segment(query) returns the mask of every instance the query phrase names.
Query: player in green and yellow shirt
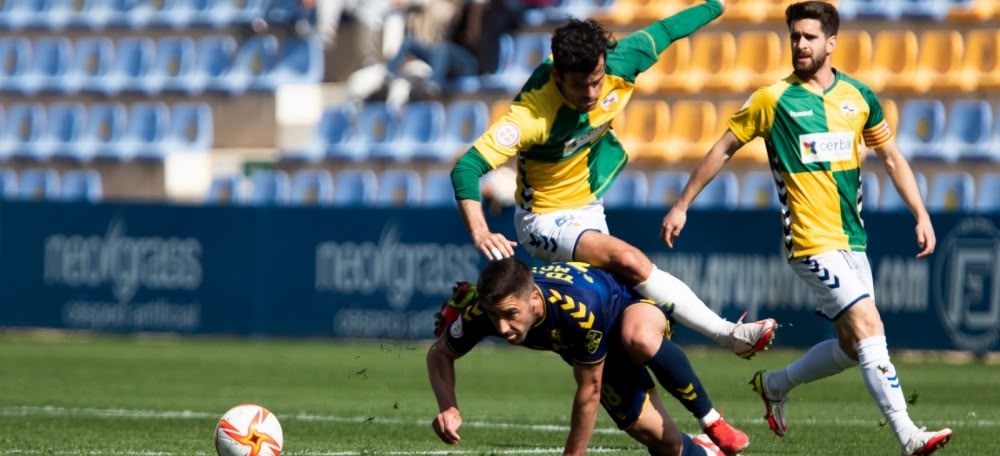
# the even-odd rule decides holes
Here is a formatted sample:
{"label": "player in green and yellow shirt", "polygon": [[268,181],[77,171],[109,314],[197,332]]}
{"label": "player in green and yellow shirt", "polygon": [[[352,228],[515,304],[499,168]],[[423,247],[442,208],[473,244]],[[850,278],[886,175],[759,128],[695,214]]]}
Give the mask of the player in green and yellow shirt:
{"label": "player in green and yellow shirt", "polygon": [[664,219],[661,236],[670,248],[686,224],[686,209],[738,148],[756,137],[763,137],[782,208],[783,236],[787,257],[793,270],[817,292],[819,313],[833,322],[838,337],[818,343],[803,356],[780,371],[756,373],[751,382],[765,403],[767,423],[779,437],[787,432],[783,408],[788,393],[794,386],[833,375],[860,363],[864,383],[897,436],[905,456],[930,454],[952,437],[950,428],[930,433],[916,426],[910,418],[897,373],[890,359],[880,314],[875,306],[872,273],[865,250],[868,242],[861,218],[862,199],[860,171],[865,145],[875,150],[896,187],[916,219],[915,238],[921,249],[918,258],[932,254],[936,238],[913,174],[894,141],[877,97],[868,86],[832,68],[831,57],[837,42],[839,15],[835,7],[819,0],[791,4],[786,11],[794,71],[789,77],[754,92],[741,110],[730,117],[728,129],[696,167],[677,202]]}
{"label": "player in green and yellow shirt", "polygon": [[545,261],[584,262],[609,270],[651,301],[672,306],[672,317],[746,358],[768,347],[777,325],[773,318],[752,323],[727,322],[712,311],[681,280],[658,268],[637,248],[609,234],[601,198],[627,162],[627,155],[610,127],[614,118],[622,111],[632,95],[638,76],[656,62],[660,54],[673,42],[691,34],[721,15],[725,5],[723,0],[706,0],[616,41],[597,21],[571,20],[553,32],[551,57],[540,63],[514,99],[509,112],[487,130],[457,162],[451,174],[459,209],[476,247],[492,261],[512,256],[516,243],[489,229],[483,214],[478,178],[516,156],[517,176],[515,226],[520,244],[533,256]]}

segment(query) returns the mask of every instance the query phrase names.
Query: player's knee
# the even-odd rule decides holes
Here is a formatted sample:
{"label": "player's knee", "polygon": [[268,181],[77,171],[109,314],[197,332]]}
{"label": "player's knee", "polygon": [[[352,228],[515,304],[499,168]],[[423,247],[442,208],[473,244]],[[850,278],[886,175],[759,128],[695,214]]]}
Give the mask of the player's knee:
{"label": "player's knee", "polygon": [[662,334],[653,334],[638,327],[634,326],[629,329],[623,327],[622,334],[622,342],[624,347],[634,361],[644,363],[650,359],[656,354],[663,339]]}
{"label": "player's knee", "polygon": [[634,285],[642,282],[647,279],[652,267],[652,265],[648,257],[639,250],[631,245],[625,244],[625,247],[620,248],[613,253],[611,257],[611,262],[613,267],[626,282]]}

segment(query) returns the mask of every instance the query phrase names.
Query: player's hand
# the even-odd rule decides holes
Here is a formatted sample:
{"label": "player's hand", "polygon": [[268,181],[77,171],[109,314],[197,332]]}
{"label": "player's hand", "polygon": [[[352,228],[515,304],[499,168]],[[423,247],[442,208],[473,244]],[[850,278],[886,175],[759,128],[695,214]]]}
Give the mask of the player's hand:
{"label": "player's hand", "polygon": [[916,238],[918,245],[922,250],[917,254],[917,258],[923,258],[928,256],[934,251],[936,244],[936,239],[932,224],[931,223],[929,218],[918,220],[915,230]]}
{"label": "player's hand", "polygon": [[454,406],[438,414],[432,422],[432,427],[439,438],[445,443],[451,445],[455,445],[460,441],[460,437],[457,432],[462,423],[462,419],[460,413]]}
{"label": "player's hand", "polygon": [[661,231],[661,238],[670,249],[674,247],[673,243],[679,236],[686,222],[686,211],[675,207],[670,210],[663,220]]}
{"label": "player's hand", "polygon": [[477,249],[481,252],[491,261],[495,261],[514,256],[514,248],[518,243],[508,240],[503,234],[484,231],[473,234],[473,242]]}

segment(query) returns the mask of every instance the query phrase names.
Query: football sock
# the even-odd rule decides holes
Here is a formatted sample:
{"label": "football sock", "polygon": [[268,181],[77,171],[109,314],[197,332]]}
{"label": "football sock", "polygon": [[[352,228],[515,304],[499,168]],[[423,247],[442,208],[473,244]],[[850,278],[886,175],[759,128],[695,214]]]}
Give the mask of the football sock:
{"label": "football sock", "polygon": [[769,373],[766,377],[767,382],[766,389],[776,398],[786,394],[799,384],[807,383],[836,374],[850,367],[857,365],[857,361],[852,360],[840,347],[838,340],[834,338],[825,340],[813,346],[803,355],[788,365],[783,369]]}
{"label": "football sock", "polygon": [[656,304],[665,306],[676,321],[698,332],[728,348],[732,348],[732,338],[730,334],[735,324],[723,319],[706,305],[685,283],[668,273],[658,269],[655,265],[649,277],[641,283],[633,287],[638,293],[647,298],[653,300]]}
{"label": "football sock", "polygon": [[714,410],[708,395],[694,371],[687,357],[679,347],[669,340],[664,338],[656,354],[645,363],[652,371],[661,385],[685,407],[695,418],[700,420]]}
{"label": "football sock", "polygon": [[890,359],[885,336],[868,337],[858,342],[857,348],[863,379],[872,397],[879,406],[883,414],[902,445],[905,445],[917,428],[908,415],[906,402],[897,373]]}

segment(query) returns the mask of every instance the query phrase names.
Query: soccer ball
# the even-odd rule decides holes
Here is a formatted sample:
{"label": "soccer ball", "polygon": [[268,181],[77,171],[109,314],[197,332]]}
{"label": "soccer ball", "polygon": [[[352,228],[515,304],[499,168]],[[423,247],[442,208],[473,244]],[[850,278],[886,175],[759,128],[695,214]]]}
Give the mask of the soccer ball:
{"label": "soccer ball", "polygon": [[226,412],[217,424],[215,432],[215,447],[219,456],[279,456],[283,445],[283,436],[282,429],[278,420],[271,412],[262,406],[251,404],[242,404],[234,407]]}

